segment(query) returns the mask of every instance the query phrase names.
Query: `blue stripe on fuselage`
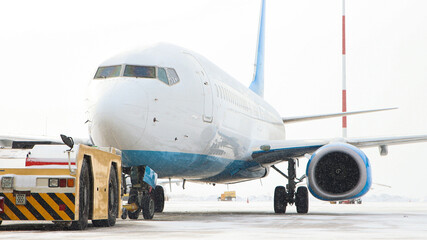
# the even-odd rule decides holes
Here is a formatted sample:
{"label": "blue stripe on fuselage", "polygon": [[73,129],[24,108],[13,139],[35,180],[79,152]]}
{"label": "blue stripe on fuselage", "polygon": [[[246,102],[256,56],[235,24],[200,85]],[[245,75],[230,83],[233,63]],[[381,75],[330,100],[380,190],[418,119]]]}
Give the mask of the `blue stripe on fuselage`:
{"label": "blue stripe on fuselage", "polygon": [[259,166],[259,164],[242,160],[235,160],[223,158],[215,156],[196,154],[176,152],[146,151],[139,150],[122,150],[122,164],[126,167],[142,165],[146,165],[153,169],[158,174],[159,178],[184,178],[197,180],[198,179],[208,179],[218,175],[231,177],[239,171],[255,166]]}

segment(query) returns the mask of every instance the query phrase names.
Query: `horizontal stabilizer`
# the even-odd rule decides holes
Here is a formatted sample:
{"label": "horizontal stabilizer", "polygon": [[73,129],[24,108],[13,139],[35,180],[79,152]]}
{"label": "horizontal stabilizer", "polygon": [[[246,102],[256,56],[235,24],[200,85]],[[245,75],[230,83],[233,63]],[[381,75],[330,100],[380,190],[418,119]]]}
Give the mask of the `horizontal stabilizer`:
{"label": "horizontal stabilizer", "polygon": [[366,110],[362,111],[344,112],[328,114],[312,115],[304,116],[290,117],[282,118],[284,124],[298,122],[315,120],[322,119],[338,117],[354,115],[361,114],[376,112],[392,110],[398,109],[396,108],[385,108],[383,109]]}

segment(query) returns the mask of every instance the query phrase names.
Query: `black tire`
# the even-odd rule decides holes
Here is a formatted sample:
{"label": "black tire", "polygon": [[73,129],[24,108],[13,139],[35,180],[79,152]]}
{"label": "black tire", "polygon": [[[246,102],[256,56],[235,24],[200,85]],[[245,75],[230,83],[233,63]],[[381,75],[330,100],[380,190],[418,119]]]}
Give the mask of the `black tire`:
{"label": "black tire", "polygon": [[[133,189],[131,189],[129,195],[128,204],[136,203],[139,207],[138,200],[138,194],[137,190]],[[141,208],[139,208],[135,211],[128,211],[128,216],[129,218],[134,220],[138,219],[139,216],[141,212]]]}
{"label": "black tire", "polygon": [[147,195],[143,196],[142,203],[142,211],[144,219],[149,220],[151,220],[154,216],[155,210],[155,206],[153,197],[149,194],[145,194]]}
{"label": "black tire", "polygon": [[286,188],[282,186],[278,186],[275,188],[274,199],[274,209],[275,213],[282,214],[284,214],[286,211],[287,202],[286,199]]}
{"label": "black tire", "polygon": [[118,183],[117,174],[115,169],[112,165],[109,176],[109,181],[108,202],[108,219],[98,220],[92,220],[93,225],[96,227],[109,227],[114,226],[116,222],[116,218],[118,217],[118,207],[119,203],[118,196]]}
{"label": "black tire", "polygon": [[122,211],[121,219],[125,220],[127,218],[128,214],[127,209],[123,208]]}
{"label": "black tire", "polygon": [[88,224],[89,209],[90,199],[90,192],[89,185],[90,187],[89,174],[89,169],[87,161],[83,161],[82,166],[80,171],[79,186],[79,220],[75,221],[73,221],[70,227],[71,230],[83,230],[87,228]]}
{"label": "black tire", "polygon": [[308,212],[309,205],[308,192],[307,187],[301,186],[303,187],[298,187],[295,197],[295,203],[297,211],[297,213],[302,213],[304,214]]}
{"label": "black tire", "polygon": [[0,226],[2,223],[2,221],[0,221]]}
{"label": "black tire", "polygon": [[155,189],[154,192],[154,198],[155,212],[159,213],[163,212],[164,208],[165,197],[164,196],[164,191],[163,187],[158,185]]}
{"label": "black tire", "polygon": [[129,218],[134,220],[138,219],[139,216],[141,212],[141,210],[139,207],[138,210],[131,212],[133,211],[128,211],[128,216]]}

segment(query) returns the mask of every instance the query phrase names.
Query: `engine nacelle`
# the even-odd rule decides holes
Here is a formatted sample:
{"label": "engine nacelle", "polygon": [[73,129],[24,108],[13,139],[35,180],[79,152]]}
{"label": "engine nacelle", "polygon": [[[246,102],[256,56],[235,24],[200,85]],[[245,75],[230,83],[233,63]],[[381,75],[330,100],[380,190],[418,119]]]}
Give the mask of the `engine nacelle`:
{"label": "engine nacelle", "polygon": [[369,161],[366,155],[359,149],[351,145],[343,143],[332,143],[324,146],[318,149],[311,157],[307,165],[307,170],[306,174],[308,179],[308,187],[313,196],[319,199],[329,201],[352,199],[361,197],[369,191],[372,182],[371,175],[371,170]]}

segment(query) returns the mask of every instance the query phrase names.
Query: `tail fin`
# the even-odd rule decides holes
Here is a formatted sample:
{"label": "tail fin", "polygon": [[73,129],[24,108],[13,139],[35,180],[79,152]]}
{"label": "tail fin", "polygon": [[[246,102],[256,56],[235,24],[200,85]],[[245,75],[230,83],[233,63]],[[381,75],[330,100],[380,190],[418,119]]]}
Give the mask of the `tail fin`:
{"label": "tail fin", "polygon": [[264,38],[265,32],[265,0],[262,0],[261,5],[261,12],[260,16],[259,29],[258,42],[257,44],[255,64],[254,76],[253,80],[250,85],[249,89],[250,89],[257,94],[262,97],[264,97],[264,50],[265,36]]}

